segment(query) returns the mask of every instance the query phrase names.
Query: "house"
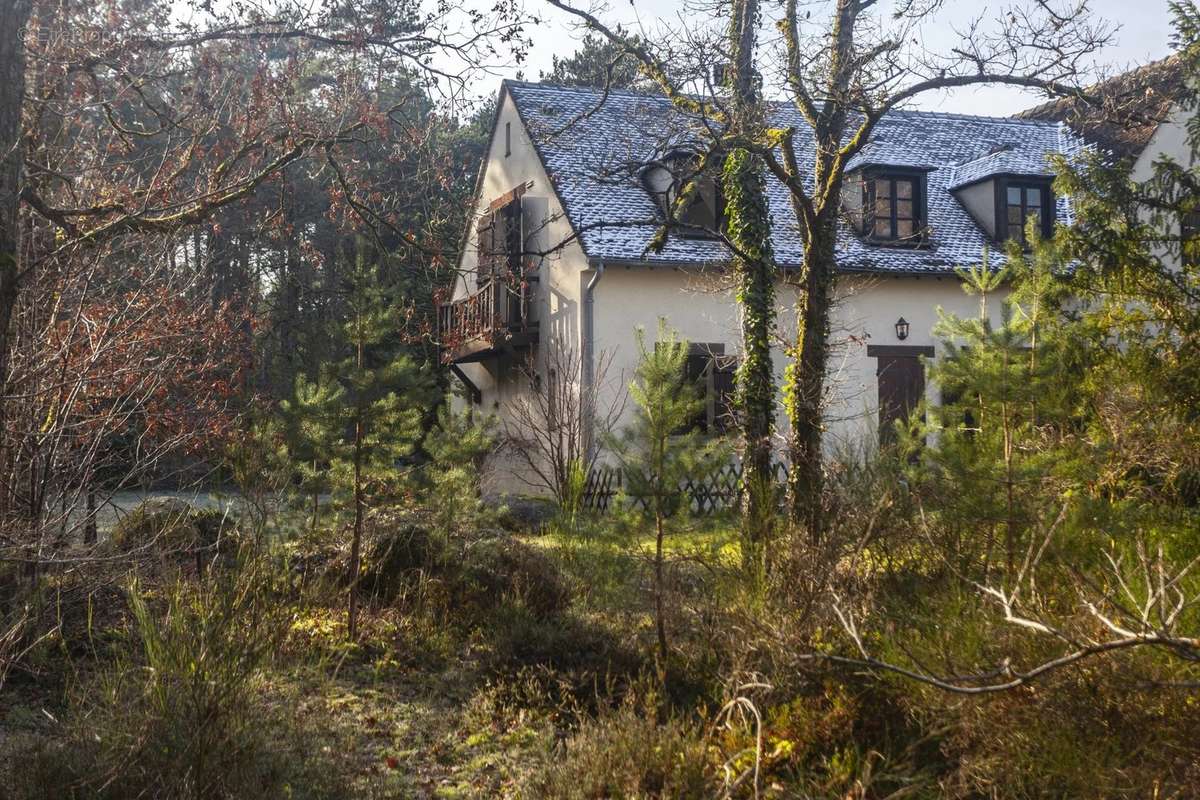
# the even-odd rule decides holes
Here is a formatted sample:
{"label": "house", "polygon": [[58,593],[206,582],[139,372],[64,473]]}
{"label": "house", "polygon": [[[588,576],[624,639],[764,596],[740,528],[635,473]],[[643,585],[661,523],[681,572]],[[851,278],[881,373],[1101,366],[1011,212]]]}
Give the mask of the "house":
{"label": "house", "polygon": [[[1178,54],[1118,75],[1088,88],[1089,103],[1075,98],[1057,99],[1028,109],[1019,115],[1023,119],[1064,123],[1075,133],[1115,157],[1131,162],[1131,177],[1139,183],[1153,178],[1155,163],[1166,157],[1185,167],[1194,166],[1194,159],[1188,141],[1187,123],[1196,113],[1185,101],[1188,93],[1184,62]],[[1200,240],[1200,215],[1190,214],[1179,220],[1176,231],[1184,241]],[[1177,256],[1163,250],[1164,261],[1177,261]]]}
{"label": "house", "polygon": [[[467,387],[470,399],[511,426],[511,408],[553,379],[564,354],[580,366],[569,377],[600,407],[619,407],[637,360],[635,330],[642,326],[652,338],[660,317],[690,342],[689,374],[706,388],[706,411],[698,423],[712,430],[723,426],[739,348],[737,311],[726,271],[724,247],[706,232],[720,223],[721,200],[714,181],[701,177],[698,196],[681,221],[691,227],[671,236],[659,252],[649,250],[664,211],[695,165],[695,122],[678,113],[659,95],[508,81],[501,88],[490,146],[478,179],[471,235],[461,257],[454,293],[438,310],[443,357]],[[989,249],[992,266],[1002,265],[1004,240],[1023,236],[1025,219],[1035,218],[1047,234],[1056,222],[1069,222],[1069,203],[1054,196],[1048,155],[1078,153],[1083,140],[1060,121],[895,110],[882,120],[868,145],[849,166],[839,251],[841,273],[833,319],[826,439],[830,450],[869,448],[922,398],[937,404],[938,390],[925,380],[924,361],[939,357],[932,331],[940,309],[962,315],[979,314],[979,300],[964,293],[955,269],[980,263]],[[794,287],[788,282],[800,265],[801,242],[785,188],[771,177],[767,185],[780,277],[778,296],[780,343],[794,332]],[[777,124],[797,127],[798,163],[811,163],[803,120],[791,106],[781,103],[771,110]],[[495,489],[520,490],[516,462],[501,463]],[[787,362],[778,346],[772,358],[780,382]],[[989,308],[998,320],[999,302]]]}

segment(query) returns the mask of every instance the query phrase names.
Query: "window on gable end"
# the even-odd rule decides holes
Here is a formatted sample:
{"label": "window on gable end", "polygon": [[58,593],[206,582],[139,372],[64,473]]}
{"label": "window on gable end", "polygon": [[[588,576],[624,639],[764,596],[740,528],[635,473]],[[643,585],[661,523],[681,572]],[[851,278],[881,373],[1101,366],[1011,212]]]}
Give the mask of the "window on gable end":
{"label": "window on gable end", "polygon": [[863,182],[863,231],[870,240],[878,242],[917,245],[924,241],[927,216],[925,174],[918,172],[896,172],[876,171],[865,176]]}
{"label": "window on gable end", "polygon": [[523,187],[518,187],[493,201],[477,222],[478,272],[478,283],[482,284],[490,276],[523,275],[524,241],[522,206]]}

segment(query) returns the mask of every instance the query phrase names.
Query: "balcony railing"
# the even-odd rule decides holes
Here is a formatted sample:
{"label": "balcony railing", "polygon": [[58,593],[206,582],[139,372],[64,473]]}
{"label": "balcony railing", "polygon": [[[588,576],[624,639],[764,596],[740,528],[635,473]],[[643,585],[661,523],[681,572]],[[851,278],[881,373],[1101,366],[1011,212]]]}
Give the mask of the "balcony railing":
{"label": "balcony railing", "polygon": [[520,283],[512,282],[498,276],[486,280],[477,291],[463,298],[440,304],[437,309],[438,337],[442,350],[442,360],[447,363],[482,360],[506,347],[516,348],[531,345],[536,339],[538,322],[530,318],[535,294],[536,277]]}

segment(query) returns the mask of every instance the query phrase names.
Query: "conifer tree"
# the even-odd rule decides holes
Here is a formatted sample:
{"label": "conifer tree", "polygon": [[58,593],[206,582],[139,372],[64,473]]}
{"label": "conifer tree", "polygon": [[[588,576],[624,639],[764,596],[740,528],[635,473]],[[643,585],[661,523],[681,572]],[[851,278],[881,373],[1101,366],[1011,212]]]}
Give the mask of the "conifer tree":
{"label": "conifer tree", "polygon": [[296,379],[292,398],[282,401],[280,406],[287,453],[294,465],[297,487],[302,496],[308,499],[310,506],[310,530],[315,532],[319,523],[320,511],[320,496],[332,490],[329,468],[337,442],[343,436],[344,412],[346,400],[345,391],[341,385],[331,380],[308,380],[302,373]]}
{"label": "conifer tree", "polygon": [[338,509],[350,508],[352,534],[349,573],[348,632],[352,640],[357,634],[357,580],[360,570],[362,538],[367,504],[393,494],[401,479],[400,460],[412,453],[420,437],[422,413],[432,402],[433,388],[430,378],[408,355],[398,355],[394,338],[399,325],[391,301],[381,289],[380,268],[361,248],[356,263],[345,279],[347,315],[342,327],[348,355],[323,367],[316,382],[298,381],[296,395],[286,408],[296,439],[296,451],[313,465],[302,469],[302,479],[309,492],[318,492],[327,485]]}
{"label": "conifer tree", "polygon": [[[1069,197],[1075,224],[1057,228],[1053,242],[1035,242],[1030,253],[1009,249],[1007,313],[998,327],[979,319],[944,318],[937,331],[946,341],[931,376],[943,391],[943,405],[929,409],[932,431],[920,430],[919,415],[901,427],[902,439],[910,489],[920,502],[923,539],[957,559],[945,561],[1009,630],[1027,633],[1040,645],[1002,644],[1010,635],[979,634],[956,589],[949,601],[964,621],[960,634],[941,617],[931,629],[922,621],[893,637],[911,657],[899,671],[935,685],[973,693],[1009,690],[1122,650],[1121,681],[1146,686],[1182,685],[1196,676],[1200,549],[1200,262],[1197,258],[1196,213],[1200,211],[1200,161],[1156,155],[1150,179],[1138,179],[1131,159],[1087,152],[1074,159],[1056,158],[1056,194]],[[1191,156],[1200,155],[1200,99],[1195,78],[1200,74],[1200,13],[1192,3],[1173,4],[1185,88],[1176,99],[1192,115],[1186,125]],[[987,554],[970,545],[1001,530],[1009,542],[1010,569],[989,576]],[[968,287],[989,304],[999,281],[982,270],[966,276]],[[921,665],[936,660],[980,665],[947,679]],[[963,654],[946,647],[946,634],[959,638]],[[1184,668],[1165,670],[1172,657]]]}
{"label": "conifer tree", "polygon": [[635,409],[633,421],[619,436],[611,437],[610,446],[620,463],[630,496],[644,498],[655,522],[656,542],[654,569],[655,620],[660,660],[664,665],[669,654],[664,615],[663,549],[666,519],[686,503],[681,485],[689,475],[707,474],[723,455],[720,445],[692,427],[703,402],[694,388],[686,385],[685,368],[688,346],[660,320],[657,340],[652,348],[646,347],[644,330],[639,328],[636,333],[639,352],[639,363],[629,390]]}
{"label": "conifer tree", "polygon": [[[1008,268],[993,271],[986,256],[981,266],[960,270],[964,291],[979,297],[979,314],[973,318],[941,313],[933,331],[941,342],[941,357],[930,365],[930,376],[941,392],[941,403],[931,409],[919,408],[910,420],[897,422],[902,451],[910,460],[924,452],[920,465],[943,491],[943,505],[966,528],[989,531],[983,562],[985,574],[991,562],[992,543],[1002,538],[1006,567],[1011,571],[1027,532],[1043,515],[1044,488],[1070,463],[1071,435],[1070,424],[1078,397],[1082,339],[1077,324],[1062,311],[1067,284],[1061,279],[1062,257],[1053,240],[1039,240],[1031,229],[1032,252],[1027,256],[1017,248],[1010,251]],[[991,308],[996,292],[1007,284],[1013,290],[1000,304],[1000,325],[991,323]],[[930,414],[937,437],[936,445],[926,450],[922,447],[927,431],[920,418]]]}
{"label": "conifer tree", "polygon": [[422,446],[432,460],[428,466],[429,511],[440,531],[450,533],[469,524],[479,522],[487,513],[482,497],[481,473],[486,457],[496,446],[497,419],[492,415],[480,415],[468,406],[463,412],[455,412],[447,402],[437,409],[437,420],[426,436]]}

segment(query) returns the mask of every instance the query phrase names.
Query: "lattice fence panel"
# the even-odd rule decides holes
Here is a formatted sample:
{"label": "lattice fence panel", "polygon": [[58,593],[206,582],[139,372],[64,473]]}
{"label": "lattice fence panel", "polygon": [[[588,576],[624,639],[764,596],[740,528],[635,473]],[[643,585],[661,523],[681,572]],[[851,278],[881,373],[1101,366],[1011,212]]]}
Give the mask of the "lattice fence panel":
{"label": "lattice fence panel", "polygon": [[[740,504],[743,490],[743,467],[740,462],[732,462],[722,465],[706,475],[689,477],[680,486],[681,493],[687,500],[689,512],[701,516],[735,508]],[[588,476],[584,490],[584,505],[588,509],[604,513],[615,507],[615,503],[623,487],[623,476],[620,469],[606,466],[599,466],[592,469]],[[787,479],[787,466],[781,462],[775,462],[772,466],[772,475],[775,481],[781,484]],[[627,502],[644,510],[649,509],[649,498],[627,495]]]}

